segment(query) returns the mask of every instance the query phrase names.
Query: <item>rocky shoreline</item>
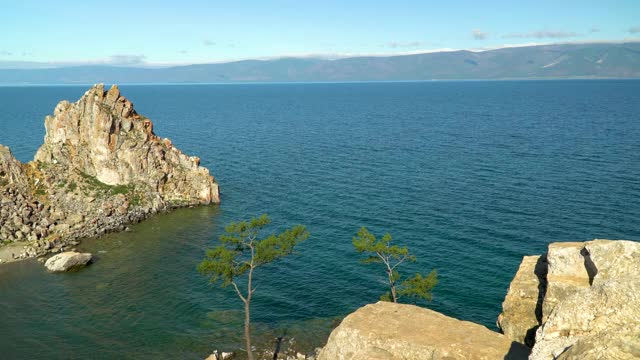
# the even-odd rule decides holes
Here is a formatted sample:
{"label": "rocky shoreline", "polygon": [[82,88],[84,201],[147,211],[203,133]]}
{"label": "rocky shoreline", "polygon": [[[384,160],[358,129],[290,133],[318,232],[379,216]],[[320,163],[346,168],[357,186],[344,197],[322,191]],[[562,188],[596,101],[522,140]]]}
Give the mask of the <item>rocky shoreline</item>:
{"label": "rocky shoreline", "polygon": [[555,360],[640,359],[640,243],[626,240],[596,240],[585,242],[551,243],[545,255],[525,257],[508,290],[498,322],[502,333],[494,332],[481,325],[455,319],[425,308],[408,305],[381,302],[368,305],[347,316],[331,334],[327,344],[320,352],[318,360],[472,359]]}
{"label": "rocky shoreline", "polygon": [[174,147],[169,139],[162,139],[155,135],[151,120],[138,114],[129,100],[122,96],[115,85],[108,91],[100,84],[92,87],[75,104],[64,100],[56,106],[54,114],[45,118],[46,133],[44,143],[37,152],[34,161],[24,164],[14,158],[9,148],[0,145],[0,264],[70,250],[79,243],[80,239],[100,236],[107,233],[127,230],[127,225],[139,222],[155,214],[180,207],[220,203],[219,188],[208,169],[201,167],[199,158],[187,156]]}

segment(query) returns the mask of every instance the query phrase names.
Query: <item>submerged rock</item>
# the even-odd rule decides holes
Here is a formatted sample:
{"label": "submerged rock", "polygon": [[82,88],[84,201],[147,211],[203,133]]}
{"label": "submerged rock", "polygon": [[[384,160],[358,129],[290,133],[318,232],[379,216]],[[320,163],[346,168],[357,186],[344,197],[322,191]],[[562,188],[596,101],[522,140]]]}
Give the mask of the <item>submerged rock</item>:
{"label": "submerged rock", "polygon": [[109,232],[126,230],[126,225],[140,221],[151,215],[178,207],[220,203],[218,185],[207,169],[200,166],[199,158],[185,155],[172,145],[171,140],[158,138],[153,131],[153,122],[136,113],[131,102],[122,96],[116,85],[106,92],[102,84],[91,87],[75,104],[64,100],[56,106],[54,114],[45,118],[46,133],[44,143],[38,151],[33,162],[24,165],[14,158],[8,148],[0,146],[0,242],[25,242],[25,250],[17,257],[26,258],[67,250],[81,238],[99,236]]}
{"label": "submerged rock", "polygon": [[56,272],[64,272],[72,270],[76,270],[81,268],[85,266],[91,261],[92,257],[91,253],[83,253],[75,252],[69,251],[71,252],[64,252],[56,255],[50,258],[45,262],[45,266],[49,271]]}
{"label": "submerged rock", "polygon": [[387,360],[402,359],[494,359],[498,360],[511,359],[526,359],[529,351],[525,346],[515,343],[503,335],[492,331],[481,325],[455,319],[431,310],[411,305],[397,304],[389,302],[380,302],[364,306],[346,317],[342,322],[331,334],[327,344],[319,354],[319,360],[360,360],[383,359]]}
{"label": "submerged rock", "polygon": [[233,359],[235,354],[232,352],[218,352],[217,350],[213,350],[215,351],[204,360],[231,360]]}

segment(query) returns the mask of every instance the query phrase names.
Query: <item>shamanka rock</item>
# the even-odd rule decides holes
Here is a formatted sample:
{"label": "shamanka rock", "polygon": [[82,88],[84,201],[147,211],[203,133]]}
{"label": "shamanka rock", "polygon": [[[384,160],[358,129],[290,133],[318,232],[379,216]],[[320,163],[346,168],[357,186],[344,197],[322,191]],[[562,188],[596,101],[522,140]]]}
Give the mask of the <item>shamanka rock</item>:
{"label": "shamanka rock", "polygon": [[106,93],[102,85],[92,87],[75,105],[63,100],[56,107],[53,116],[47,116],[45,120],[46,135],[44,143],[35,156],[37,162],[58,164],[79,171],[109,186],[136,184],[144,184],[160,195],[164,202],[176,204],[206,204],[219,201],[218,189],[207,169],[199,166],[200,158],[186,156],[173,146],[170,140],[158,138],[153,131],[153,123],[148,119],[136,113],[131,102],[122,96],[115,85]]}
{"label": "shamanka rock", "polygon": [[162,139],[155,135],[152,121],[137,113],[129,100],[122,96],[115,85],[107,92],[102,84],[91,87],[75,104],[64,100],[56,106],[54,114],[45,118],[46,139],[31,163],[23,164],[15,159],[7,147],[0,146],[0,243],[24,242],[24,250],[16,257],[23,258],[64,251],[76,245],[79,238],[99,236],[107,232],[124,230],[127,224],[138,222],[151,215],[178,207],[219,203],[218,185],[207,169],[201,166],[199,158],[183,154],[167,139]]}
{"label": "shamanka rock", "polygon": [[71,252],[64,252],[56,255],[50,258],[45,262],[45,266],[49,271],[56,272],[64,272],[81,268],[87,265],[91,261],[92,257],[91,253],[83,253],[75,252],[69,251]]}

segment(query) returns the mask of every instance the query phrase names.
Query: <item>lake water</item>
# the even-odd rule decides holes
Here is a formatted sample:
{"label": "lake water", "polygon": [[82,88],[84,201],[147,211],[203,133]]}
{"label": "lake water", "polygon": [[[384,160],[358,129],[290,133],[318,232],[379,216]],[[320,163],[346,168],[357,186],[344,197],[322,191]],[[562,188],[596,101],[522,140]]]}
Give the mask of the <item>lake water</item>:
{"label": "lake water", "polygon": [[[406,272],[438,270],[440,283],[428,308],[493,328],[507,289],[523,255],[543,253],[549,242],[605,238],[640,239],[640,81],[537,81],[230,85],[122,86],[120,91],[134,103],[138,112],[154,120],[157,135],[170,138],[183,152],[199,156],[221,184],[222,204],[161,215],[133,227],[134,231],[86,241],[80,247],[97,255],[96,263],[79,273],[50,275],[35,260],[0,266],[0,358],[68,358],[200,359],[215,349],[229,350],[241,346],[242,305],[231,289],[211,287],[194,269],[229,221],[269,213],[275,230],[300,223],[307,226],[312,236],[299,247],[299,253],[255,273],[258,286],[253,309],[258,342],[267,343],[275,336],[294,337],[306,351],[323,344],[336,319],[376,299],[385,291],[380,267],[360,265],[350,240],[361,225],[380,235],[389,231],[398,244],[407,245],[419,261],[406,265]],[[87,86],[0,87],[0,143],[10,146],[20,161],[31,160],[44,135],[43,120],[61,99],[78,100]]]}

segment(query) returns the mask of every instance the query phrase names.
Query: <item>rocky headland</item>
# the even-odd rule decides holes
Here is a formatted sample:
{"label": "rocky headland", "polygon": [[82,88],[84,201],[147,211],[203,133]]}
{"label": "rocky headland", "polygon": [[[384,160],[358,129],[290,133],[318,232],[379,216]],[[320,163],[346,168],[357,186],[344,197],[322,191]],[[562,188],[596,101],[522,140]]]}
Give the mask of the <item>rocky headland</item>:
{"label": "rocky headland", "polygon": [[219,203],[219,187],[207,168],[201,167],[199,158],[185,155],[168,140],[155,135],[152,121],[136,112],[131,102],[120,94],[118,87],[114,85],[107,92],[101,83],[92,87],[75,104],[64,100],[56,106],[53,114],[45,118],[46,136],[33,161],[24,164],[15,159],[7,147],[0,145],[0,263],[25,258],[38,257],[71,249],[83,238],[99,236],[109,232],[126,230],[128,224],[138,222],[154,214],[179,207]]}
{"label": "rocky headland", "polygon": [[617,360],[640,359],[640,243],[621,240],[595,240],[587,242],[551,243],[546,254],[539,256],[525,256],[508,290],[498,322],[501,333],[492,331],[483,326],[451,318],[436,312],[415,306],[381,302],[366,306],[347,316],[331,334],[327,344],[320,352],[318,360],[475,359],[583,360],[612,359]]}

